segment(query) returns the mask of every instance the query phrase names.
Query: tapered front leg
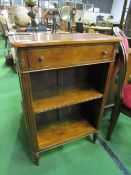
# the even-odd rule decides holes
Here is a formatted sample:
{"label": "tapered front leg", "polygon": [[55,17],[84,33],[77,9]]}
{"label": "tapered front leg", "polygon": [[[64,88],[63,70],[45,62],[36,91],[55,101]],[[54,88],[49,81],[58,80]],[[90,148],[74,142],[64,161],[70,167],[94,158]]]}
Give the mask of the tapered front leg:
{"label": "tapered front leg", "polygon": [[39,153],[32,153],[33,158],[34,162],[38,167],[39,164]]}
{"label": "tapered front leg", "polygon": [[119,107],[114,107],[114,111],[113,109],[112,113],[109,126],[107,132],[106,139],[109,140],[111,139],[111,136],[114,128],[116,124],[119,117],[120,111]]}
{"label": "tapered front leg", "polygon": [[98,137],[98,133],[93,133],[93,143],[95,143]]}

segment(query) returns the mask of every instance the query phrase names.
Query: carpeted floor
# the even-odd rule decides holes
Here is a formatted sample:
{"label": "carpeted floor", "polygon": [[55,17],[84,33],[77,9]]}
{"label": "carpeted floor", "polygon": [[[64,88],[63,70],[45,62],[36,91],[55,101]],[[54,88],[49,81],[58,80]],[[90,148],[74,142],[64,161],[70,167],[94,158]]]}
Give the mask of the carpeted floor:
{"label": "carpeted floor", "polygon": [[[4,42],[0,38],[0,174],[3,175],[68,175],[115,175],[130,174],[131,170],[131,129],[131,120],[121,115],[120,119],[115,130],[111,141],[107,143],[104,139],[108,122],[109,113],[107,113],[108,116],[104,117],[103,122],[102,129],[100,133],[100,139],[94,144],[90,142],[87,138],[78,140],[55,149],[46,152],[41,155],[40,160],[40,165],[38,166],[32,163],[30,151],[27,136],[25,130],[23,126],[21,102],[21,96],[18,78],[18,75],[10,68],[5,65],[4,54],[3,55],[4,47]],[[117,161],[110,155],[109,148],[117,158]],[[125,169],[123,169],[119,163],[121,163]]]}

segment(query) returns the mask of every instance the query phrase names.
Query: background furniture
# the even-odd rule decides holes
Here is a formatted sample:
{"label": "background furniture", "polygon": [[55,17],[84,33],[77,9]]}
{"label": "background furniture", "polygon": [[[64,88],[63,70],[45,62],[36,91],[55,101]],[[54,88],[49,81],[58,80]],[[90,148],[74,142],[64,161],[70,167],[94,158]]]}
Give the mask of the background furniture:
{"label": "background furniture", "polygon": [[23,99],[23,108],[27,131],[28,133],[32,151],[32,154],[36,164],[39,164],[39,154],[44,151],[69,142],[70,141],[93,134],[93,142],[95,142],[100,125],[110,80],[112,70],[114,62],[115,54],[119,40],[115,37],[97,34],[33,34],[31,35],[16,35],[10,36],[10,40],[12,47],[16,47],[18,52],[18,67]]}
{"label": "background furniture", "polygon": [[129,48],[128,57],[128,62],[127,69],[126,78],[126,82],[131,82],[131,48]]}
{"label": "background furniture", "polygon": [[83,33],[84,31],[83,22],[76,22],[76,29],[75,29],[77,33]]}
{"label": "background furniture", "polygon": [[107,140],[110,140],[111,138],[112,133],[115,126],[117,122],[119,116],[121,112],[128,116],[129,117],[131,117],[131,84],[125,84],[126,70],[127,66],[127,62],[128,52],[126,48],[127,47],[124,33],[117,27],[113,30],[115,35],[122,38],[123,41],[120,43],[118,59],[120,60],[119,63],[119,68],[117,84],[118,85],[117,88],[115,100],[115,105],[112,112],[109,127],[107,133],[107,137],[106,135]]}
{"label": "background furniture", "polygon": [[4,22],[0,20],[0,24],[2,31],[2,35],[5,41],[5,46],[6,48],[8,43],[9,45],[8,38],[8,31],[9,33],[8,27],[6,21]]}
{"label": "background furniture", "polygon": [[[114,77],[111,82],[110,88],[107,100],[105,108],[106,110],[110,110],[111,107],[114,107],[115,95],[115,94],[117,87],[116,77],[114,75]],[[129,37],[127,37],[129,46],[130,47],[128,51],[128,60],[126,72],[125,82],[127,83],[131,83],[131,38]],[[117,62],[114,64],[118,64]]]}
{"label": "background furniture", "polygon": [[84,27],[86,31],[87,32],[92,29],[93,30],[96,32],[100,32],[99,33],[111,35],[112,33],[112,27],[96,26],[86,26]]}

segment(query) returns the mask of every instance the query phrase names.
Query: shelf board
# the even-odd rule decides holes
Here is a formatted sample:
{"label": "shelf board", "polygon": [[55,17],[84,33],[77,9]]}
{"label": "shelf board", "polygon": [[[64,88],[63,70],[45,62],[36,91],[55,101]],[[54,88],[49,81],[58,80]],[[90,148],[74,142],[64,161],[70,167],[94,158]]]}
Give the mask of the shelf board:
{"label": "shelf board", "polygon": [[33,100],[33,112],[36,113],[44,112],[46,111],[55,109],[72,105],[88,101],[99,98],[103,97],[103,94],[92,88],[85,89],[79,88],[65,88],[60,90],[56,93],[57,94],[51,96],[38,99]]}
{"label": "shelf board", "polygon": [[83,119],[71,120],[58,123],[60,122],[58,122],[54,124],[50,124],[47,128],[47,126],[43,128],[38,130],[37,133],[38,145],[40,150],[42,150],[52,148],[61,145],[70,141],[77,140],[75,139],[81,138],[97,131],[87,120]]}

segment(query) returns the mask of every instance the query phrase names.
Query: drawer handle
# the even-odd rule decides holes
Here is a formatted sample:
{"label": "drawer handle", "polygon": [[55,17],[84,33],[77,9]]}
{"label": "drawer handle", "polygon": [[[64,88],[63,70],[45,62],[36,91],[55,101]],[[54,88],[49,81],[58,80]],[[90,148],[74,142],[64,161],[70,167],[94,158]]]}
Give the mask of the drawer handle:
{"label": "drawer handle", "polygon": [[108,52],[107,51],[103,51],[102,54],[103,55],[108,55]]}
{"label": "drawer handle", "polygon": [[41,56],[37,59],[41,62],[45,60],[46,59],[42,56]]}

